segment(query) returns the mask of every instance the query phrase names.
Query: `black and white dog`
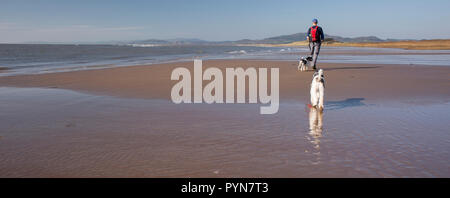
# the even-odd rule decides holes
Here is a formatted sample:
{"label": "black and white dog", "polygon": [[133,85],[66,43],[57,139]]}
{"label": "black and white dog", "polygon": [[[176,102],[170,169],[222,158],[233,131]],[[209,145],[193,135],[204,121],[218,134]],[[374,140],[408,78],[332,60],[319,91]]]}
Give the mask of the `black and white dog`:
{"label": "black and white dog", "polygon": [[305,57],[301,57],[301,58],[298,65],[298,70],[302,71],[306,71],[307,69],[307,68],[309,61],[312,61],[312,57],[310,56],[306,57],[305,59]]}
{"label": "black and white dog", "polygon": [[313,76],[313,78],[311,83],[310,96],[311,94],[310,99],[312,107],[317,108],[320,110],[323,110],[324,108],[324,91],[325,83],[323,71],[322,69],[319,69],[319,71],[314,73]]}

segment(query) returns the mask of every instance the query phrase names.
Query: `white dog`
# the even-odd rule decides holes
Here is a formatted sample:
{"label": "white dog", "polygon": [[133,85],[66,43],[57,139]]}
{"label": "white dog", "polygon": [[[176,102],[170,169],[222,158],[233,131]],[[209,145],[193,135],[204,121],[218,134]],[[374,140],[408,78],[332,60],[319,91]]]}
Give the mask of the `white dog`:
{"label": "white dog", "polygon": [[314,73],[313,78],[311,85],[310,94],[311,105],[315,108],[320,108],[318,109],[323,110],[324,106],[324,102],[323,104],[324,98],[324,92],[325,82],[324,78],[323,71],[321,68],[319,71]]}
{"label": "white dog", "polygon": [[306,71],[307,70],[307,66],[309,61],[312,61],[312,57],[305,57],[307,58],[301,57],[300,62],[299,60],[298,70],[302,71]]}

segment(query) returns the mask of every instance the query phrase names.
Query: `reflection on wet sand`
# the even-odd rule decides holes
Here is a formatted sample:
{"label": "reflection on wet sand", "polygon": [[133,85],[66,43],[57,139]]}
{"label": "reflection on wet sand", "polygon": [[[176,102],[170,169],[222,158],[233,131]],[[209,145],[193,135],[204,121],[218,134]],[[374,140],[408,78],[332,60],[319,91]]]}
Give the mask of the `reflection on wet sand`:
{"label": "reflection on wet sand", "polygon": [[323,111],[321,111],[316,108],[310,108],[309,115],[309,133],[310,137],[308,137],[309,140],[312,144],[314,148],[313,154],[318,156],[315,163],[319,163],[320,161],[320,138],[322,137],[323,127]]}

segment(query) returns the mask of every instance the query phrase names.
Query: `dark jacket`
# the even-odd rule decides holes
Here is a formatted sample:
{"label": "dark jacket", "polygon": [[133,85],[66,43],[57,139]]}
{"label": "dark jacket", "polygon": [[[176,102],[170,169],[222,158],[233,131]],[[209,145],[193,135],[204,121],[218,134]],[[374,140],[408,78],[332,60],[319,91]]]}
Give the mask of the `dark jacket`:
{"label": "dark jacket", "polygon": [[[324,36],[323,30],[319,25],[317,29],[317,30],[320,37],[320,38],[318,42],[320,42],[324,40],[325,39]],[[311,34],[311,27],[309,28],[308,29],[306,36],[309,37],[310,41],[312,39]]]}

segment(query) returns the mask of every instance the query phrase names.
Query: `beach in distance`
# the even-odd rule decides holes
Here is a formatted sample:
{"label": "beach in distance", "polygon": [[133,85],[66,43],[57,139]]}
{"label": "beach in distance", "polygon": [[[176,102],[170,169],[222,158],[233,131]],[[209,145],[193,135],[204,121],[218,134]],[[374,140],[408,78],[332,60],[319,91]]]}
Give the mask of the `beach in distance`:
{"label": "beach in distance", "polygon": [[[232,57],[205,58],[202,68],[216,67],[225,73],[225,68],[279,68],[280,107],[278,113],[271,115],[259,115],[259,104],[174,104],[171,100],[171,90],[176,81],[169,79],[174,68],[184,67],[192,72],[194,63],[190,60],[117,67],[78,69],[72,71],[27,73],[0,76],[0,168],[0,177],[450,177],[450,171],[450,77],[450,68],[447,51],[366,51],[355,48],[330,49],[323,51],[324,62],[317,63],[326,77],[325,108],[322,114],[309,108],[309,92],[313,71],[301,72],[297,70],[298,61],[291,57],[304,53],[301,49],[273,48],[272,51],[283,52],[279,61],[267,54],[229,53]],[[421,64],[420,59],[425,59],[437,56],[435,65]],[[418,62],[388,62],[405,56]],[[349,62],[347,57],[354,57],[362,62]],[[14,69],[4,69],[3,74],[14,73]]]}
{"label": "beach in distance", "polygon": [[[328,41],[323,44],[327,46],[342,47],[360,47],[383,48],[399,48],[413,50],[450,50],[450,40],[446,39],[436,39],[434,40],[409,40],[395,41],[373,42],[344,42]],[[291,42],[293,43],[284,44],[270,45],[273,46],[307,46],[309,42],[303,41]]]}

